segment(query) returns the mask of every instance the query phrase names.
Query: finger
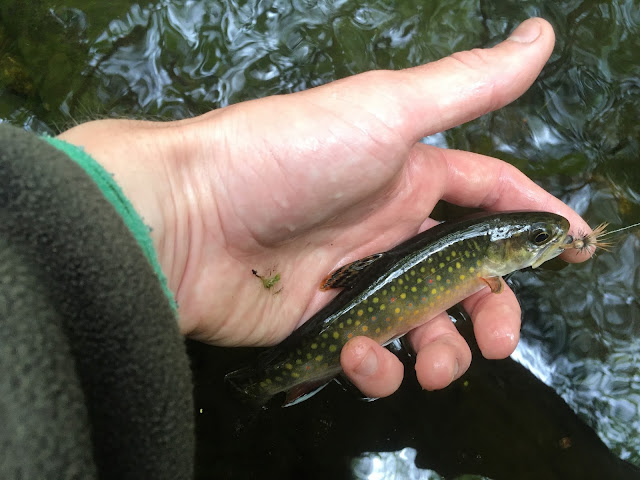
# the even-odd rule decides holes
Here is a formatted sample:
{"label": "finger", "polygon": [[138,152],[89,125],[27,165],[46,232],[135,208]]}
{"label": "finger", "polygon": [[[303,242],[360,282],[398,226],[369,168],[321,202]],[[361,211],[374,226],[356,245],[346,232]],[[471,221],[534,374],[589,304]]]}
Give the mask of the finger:
{"label": "finger", "polygon": [[422,326],[410,332],[410,340],[417,353],[415,369],[418,380],[422,387],[428,390],[442,389],[465,373],[471,362],[471,352],[465,340],[458,332],[446,313],[443,312]]}
{"label": "finger", "polygon": [[[367,85],[358,82],[361,96],[373,94],[384,97],[385,109],[379,112],[380,117],[392,130],[404,133],[410,144],[425,136],[439,132],[463,123],[508,104],[525,92],[538,75],[551,54],[555,40],[553,30],[549,23],[538,17],[524,22],[515,30],[510,38],[491,48],[458,52],[438,61],[397,72],[378,72],[366,75],[375,75]],[[393,90],[380,88],[393,83]],[[396,115],[390,115],[393,107],[399,110]]]}
{"label": "finger", "polygon": [[[579,231],[583,234],[591,233],[591,228],[574,210],[539,186],[516,168],[506,162],[487,156],[456,150],[440,149],[432,146],[417,144],[413,150],[411,160],[422,165],[422,170],[430,170],[437,173],[447,172],[439,176],[441,190],[440,194],[443,199],[457,205],[480,208],[491,211],[535,210],[552,212],[564,216],[571,223],[570,234],[577,235]],[[590,258],[590,254],[577,255],[573,252],[566,252],[560,257],[569,262],[580,262]]]}
{"label": "finger", "polygon": [[488,359],[503,359],[512,354],[518,344],[521,321],[521,309],[513,291],[505,283],[503,291],[499,294],[493,294],[488,287],[471,296],[462,303],[464,307],[470,315],[474,325],[474,331],[477,343],[484,357]]}
{"label": "finger", "polygon": [[366,396],[376,398],[389,396],[398,389],[402,381],[404,370],[402,363],[395,355],[369,338],[360,336],[349,340],[342,349],[341,356],[341,364],[344,372],[353,384]]}

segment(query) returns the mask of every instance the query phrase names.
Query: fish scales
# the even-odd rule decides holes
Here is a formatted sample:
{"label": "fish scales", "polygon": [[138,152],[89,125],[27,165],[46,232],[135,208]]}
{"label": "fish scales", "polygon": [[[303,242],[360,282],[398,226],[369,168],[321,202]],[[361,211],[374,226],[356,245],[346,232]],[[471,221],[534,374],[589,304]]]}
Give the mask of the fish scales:
{"label": "fish scales", "polygon": [[[522,267],[520,258],[512,266],[513,260],[506,255],[514,246],[514,235],[521,231],[536,233],[531,228],[532,212],[526,212],[527,222],[520,219],[524,212],[517,212],[513,218],[505,214],[489,216],[480,220],[442,224],[415,237],[382,254],[370,257],[355,277],[346,277],[349,284],[331,303],[321,310],[287,340],[263,356],[263,365],[252,372],[238,372],[230,375],[232,383],[251,398],[266,399],[282,391],[291,391],[290,400],[316,387],[341,372],[340,359],[341,349],[348,340],[359,335],[368,336],[383,345],[416,327],[491,283],[487,279],[495,278]],[[569,223],[561,217],[551,214],[543,214],[546,221],[562,227],[547,235],[558,244],[565,238]],[[512,221],[505,226],[503,220],[506,216]],[[528,260],[533,255],[529,252],[523,256]],[[335,284],[344,287],[339,278]]]}

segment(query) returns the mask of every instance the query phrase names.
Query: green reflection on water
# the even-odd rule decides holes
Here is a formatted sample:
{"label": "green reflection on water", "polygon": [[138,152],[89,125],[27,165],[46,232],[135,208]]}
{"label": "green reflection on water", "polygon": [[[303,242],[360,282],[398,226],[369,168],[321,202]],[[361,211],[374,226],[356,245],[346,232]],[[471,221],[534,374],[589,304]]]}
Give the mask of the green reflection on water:
{"label": "green reflection on water", "polygon": [[[614,228],[640,220],[640,169],[638,163],[640,136],[640,9],[635,1],[535,1],[526,3],[511,1],[313,1],[309,0],[235,1],[168,1],[143,4],[123,0],[108,2],[69,0],[63,2],[4,0],[0,10],[0,119],[37,131],[53,133],[77,122],[106,115],[170,119],[184,118],[244,100],[306,89],[373,68],[396,69],[427,63],[460,49],[494,45],[526,17],[540,15],[552,22],[558,39],[554,54],[536,84],[516,103],[438,136],[437,144],[477,152],[508,160],[581,213],[593,226],[608,220]],[[639,240],[636,234],[626,234],[613,250],[588,263],[519,280],[525,315],[524,335],[533,351],[522,355],[541,358],[545,378],[620,456],[640,465],[640,325],[638,295],[640,280]]]}

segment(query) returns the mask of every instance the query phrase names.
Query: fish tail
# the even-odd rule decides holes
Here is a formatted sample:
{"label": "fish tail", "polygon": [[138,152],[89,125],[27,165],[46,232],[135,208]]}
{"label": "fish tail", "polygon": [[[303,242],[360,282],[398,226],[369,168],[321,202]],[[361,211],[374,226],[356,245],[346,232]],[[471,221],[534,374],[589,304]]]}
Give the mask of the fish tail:
{"label": "fish tail", "polygon": [[256,368],[249,366],[244,367],[229,373],[225,377],[225,382],[232,387],[232,389],[238,398],[239,398],[245,403],[250,403],[259,406],[266,404],[273,396],[260,385],[260,380],[257,376]]}

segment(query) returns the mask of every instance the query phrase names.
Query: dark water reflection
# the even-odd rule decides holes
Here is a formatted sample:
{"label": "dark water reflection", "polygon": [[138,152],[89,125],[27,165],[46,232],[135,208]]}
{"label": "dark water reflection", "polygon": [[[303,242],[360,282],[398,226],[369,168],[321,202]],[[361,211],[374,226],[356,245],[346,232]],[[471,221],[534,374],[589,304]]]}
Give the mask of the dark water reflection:
{"label": "dark water reflection", "polygon": [[[594,226],[606,220],[613,228],[640,221],[640,5],[635,1],[507,1],[426,1],[408,0],[349,1],[274,0],[268,1],[164,1],[140,4],[123,0],[97,5],[71,0],[65,2],[4,0],[0,16],[0,118],[36,131],[52,133],[75,122],[99,116],[133,116],[174,119],[183,118],[245,100],[305,89],[374,68],[402,68],[429,62],[457,50],[498,43],[526,16],[543,16],[553,23],[558,40],[554,54],[536,84],[518,102],[473,122],[431,138],[426,142],[492,155],[511,162],[583,215]],[[640,282],[639,237],[634,233],[624,234],[611,253],[603,253],[595,260],[558,271],[513,277],[524,308],[523,341],[515,356],[558,392],[618,456],[640,465],[640,317],[638,298]],[[18,14],[7,18],[9,4]]]}

